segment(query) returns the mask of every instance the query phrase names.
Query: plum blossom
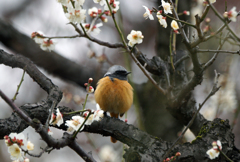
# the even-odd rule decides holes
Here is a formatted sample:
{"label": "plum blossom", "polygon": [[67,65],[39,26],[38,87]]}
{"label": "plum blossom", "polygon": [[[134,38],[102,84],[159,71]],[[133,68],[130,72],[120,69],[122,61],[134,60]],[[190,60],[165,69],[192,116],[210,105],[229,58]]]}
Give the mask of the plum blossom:
{"label": "plum blossom", "polygon": [[67,6],[68,4],[68,0],[58,0],[56,1],[62,4],[62,5]]}
{"label": "plum blossom", "polygon": [[236,10],[236,9],[235,5],[228,13],[228,15],[227,15],[230,20],[234,22],[236,22],[236,20],[238,13]]}
{"label": "plum blossom", "polygon": [[80,9],[74,9],[72,5],[69,5],[67,9],[68,11],[69,12],[65,13],[65,16],[68,18],[70,22],[76,23],[80,23],[84,21],[86,17],[86,10],[84,9],[78,8]]}
{"label": "plum blossom", "polygon": [[179,29],[178,23],[174,20],[172,20],[171,25],[171,26],[175,33],[179,33],[178,32],[177,30]]}
{"label": "plum blossom", "polygon": [[[80,116],[74,116],[73,115],[72,120],[67,120],[65,124],[67,127],[68,125],[68,127],[67,131],[71,133],[78,130],[82,124],[84,122],[85,118]],[[84,126],[83,125],[80,131],[83,130]]]}
{"label": "plum blossom", "polygon": [[81,10],[81,6],[84,4],[85,0],[72,0],[76,3],[74,3],[75,9],[79,10],[80,8]]}
{"label": "plum blossom", "polygon": [[162,16],[158,11],[157,16],[157,17],[159,21],[160,25],[162,25],[165,29],[167,26],[166,17]]}
{"label": "plum blossom", "polygon": [[44,40],[44,38],[40,36],[43,36],[44,35],[43,32],[39,31],[35,32],[34,31],[31,35],[31,38],[36,42],[34,43],[41,44],[42,44]]}
{"label": "plum blossom", "polygon": [[206,153],[209,157],[210,159],[214,159],[218,157],[220,153],[219,150],[220,149],[221,150],[222,149],[222,145],[220,141],[218,139],[217,142],[215,140],[212,144],[213,147],[206,152]]}
{"label": "plum blossom", "polygon": [[127,38],[129,41],[128,45],[131,47],[132,47],[136,44],[138,44],[142,43],[144,36],[143,36],[141,31],[138,31],[132,30],[130,34],[128,34]]}
{"label": "plum blossom", "polygon": [[100,23],[99,23],[93,26],[91,30],[92,31],[89,31],[90,27],[90,24],[82,23],[84,24],[82,24],[86,32],[90,32],[95,35],[99,34],[101,30],[98,28],[100,27],[104,24]]}
{"label": "plum blossom", "polygon": [[95,18],[96,17],[98,13],[98,9],[95,7],[88,9],[88,13],[91,17]]}
{"label": "plum blossom", "polygon": [[98,110],[94,111],[93,117],[93,121],[97,121],[101,120],[104,116],[104,111],[102,110],[101,109],[99,105],[100,104],[96,104],[96,109]]}
{"label": "plum blossom", "polygon": [[49,51],[49,52],[55,49],[55,46],[56,42],[50,39],[46,38],[42,40],[44,41],[40,44],[40,48],[45,51]]}
{"label": "plum blossom", "polygon": [[102,161],[107,162],[105,161],[110,162],[115,162],[118,155],[118,154],[114,149],[112,146],[108,145],[104,145],[103,148],[102,146],[99,152],[99,156],[101,160]]}
{"label": "plum blossom", "polygon": [[147,19],[149,18],[150,20],[154,20],[154,18],[152,14],[152,11],[150,10],[145,6],[142,7],[144,7],[146,11],[143,15],[144,18]]}
{"label": "plum blossom", "polygon": [[[120,2],[115,0],[109,0],[108,2],[110,6],[113,13],[116,13],[118,11]],[[106,5],[105,3],[104,10],[108,11],[109,9],[107,3]]]}
{"label": "plum blossom", "polygon": [[14,143],[18,144],[20,146],[24,146],[25,144],[25,147],[27,142],[24,135],[25,134],[19,133],[20,134],[15,133],[11,133],[9,134],[11,135],[7,136],[4,137],[6,145],[9,146],[10,146]]}
{"label": "plum blossom", "polygon": [[171,7],[170,3],[168,3],[163,0],[161,0],[163,9],[164,9],[164,13],[167,14],[169,13],[172,14]]}
{"label": "plum blossom", "polygon": [[102,6],[106,4],[106,1],[104,0],[92,0],[95,2],[93,3],[98,3]]}
{"label": "plum blossom", "polygon": [[61,126],[59,125],[63,124],[64,120],[63,122],[63,117],[59,109],[57,108],[56,112],[56,116],[53,112],[51,116],[50,123],[52,125],[56,125]]}
{"label": "plum blossom", "polygon": [[19,146],[18,144],[14,143],[14,144],[8,147],[8,151],[10,154],[11,161],[12,160],[18,160],[23,161],[24,160],[24,156],[22,150]]}
{"label": "plum blossom", "polygon": [[48,130],[48,135],[52,136],[53,134],[53,133],[49,128]]}
{"label": "plum blossom", "polygon": [[34,150],[34,144],[32,142],[28,141],[27,146],[27,150],[31,151]]}

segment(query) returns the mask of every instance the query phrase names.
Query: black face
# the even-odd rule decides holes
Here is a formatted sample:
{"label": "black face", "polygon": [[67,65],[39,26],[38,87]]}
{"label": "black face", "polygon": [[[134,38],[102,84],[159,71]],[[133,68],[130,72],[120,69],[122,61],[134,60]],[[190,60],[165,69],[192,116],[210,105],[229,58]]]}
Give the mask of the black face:
{"label": "black face", "polygon": [[104,76],[104,77],[109,76],[112,81],[115,77],[116,78],[122,80],[127,80],[127,75],[131,73],[132,72],[127,72],[127,70],[121,66],[117,65],[113,65],[115,66],[112,66],[109,70]]}

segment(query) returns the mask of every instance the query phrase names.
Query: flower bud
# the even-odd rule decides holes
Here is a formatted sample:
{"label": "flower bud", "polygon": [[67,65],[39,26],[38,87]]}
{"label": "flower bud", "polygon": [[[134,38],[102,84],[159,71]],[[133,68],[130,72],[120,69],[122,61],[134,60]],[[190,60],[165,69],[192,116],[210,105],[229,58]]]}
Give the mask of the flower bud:
{"label": "flower bud", "polygon": [[88,82],[90,85],[93,81],[93,78],[89,78]]}
{"label": "flower bud", "polygon": [[182,153],[178,152],[174,155],[177,156],[181,156],[181,154]]}

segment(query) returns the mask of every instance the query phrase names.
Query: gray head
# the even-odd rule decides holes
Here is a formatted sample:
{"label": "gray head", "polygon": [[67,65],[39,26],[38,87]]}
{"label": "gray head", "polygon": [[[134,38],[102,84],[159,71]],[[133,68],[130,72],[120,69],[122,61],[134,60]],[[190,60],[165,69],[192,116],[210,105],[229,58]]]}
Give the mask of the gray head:
{"label": "gray head", "polygon": [[122,80],[127,80],[127,75],[131,73],[132,72],[129,72],[123,67],[119,65],[115,65],[111,67],[110,67],[108,71],[104,76],[104,77],[109,76],[112,81],[114,77],[115,78]]}

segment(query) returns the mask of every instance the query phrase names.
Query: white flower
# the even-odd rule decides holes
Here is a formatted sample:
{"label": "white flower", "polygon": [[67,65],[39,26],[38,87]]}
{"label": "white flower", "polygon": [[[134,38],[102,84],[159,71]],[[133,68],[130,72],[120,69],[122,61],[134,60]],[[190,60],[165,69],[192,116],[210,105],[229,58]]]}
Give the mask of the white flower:
{"label": "white flower", "polygon": [[161,0],[164,11],[165,14],[169,14],[168,13],[172,14],[171,7],[172,6],[168,3],[167,3],[163,0]]}
{"label": "white flower", "polygon": [[228,17],[231,21],[236,22],[236,20],[238,13],[236,10],[236,9],[235,5],[228,13]]}
{"label": "white flower", "polygon": [[213,148],[210,149],[205,153],[208,154],[210,159],[214,159],[219,156],[219,153],[220,155],[219,149],[222,150],[222,145],[219,139],[218,141],[217,139],[217,143],[215,140],[212,144]]}
{"label": "white flower", "polygon": [[160,25],[162,25],[165,29],[167,26],[166,17],[163,17],[158,11],[157,16],[157,17],[159,21]]}
{"label": "white flower", "polygon": [[222,149],[222,145],[220,140],[217,140],[217,146],[218,146],[221,151]]}
{"label": "white flower", "polygon": [[82,8],[80,7],[84,4],[85,0],[74,0],[75,4],[74,2],[75,8],[75,9],[79,9],[78,10]]}
{"label": "white flower", "polygon": [[100,27],[104,24],[100,23],[99,23],[95,25],[92,27],[91,31],[89,31],[90,27],[90,24],[86,24],[84,23],[82,24],[86,32],[89,32],[87,33],[91,32],[91,33],[95,35],[99,34],[101,30],[98,28]]}
{"label": "white flower", "polygon": [[220,152],[218,150],[218,152],[214,149],[216,148],[212,148],[206,152],[206,155],[207,153],[210,159],[214,159],[219,156]]}
{"label": "white flower", "polygon": [[[209,1],[211,4],[216,2],[216,0],[209,0]],[[203,3],[205,4],[209,3],[205,0],[203,0]]]}
{"label": "white flower", "polygon": [[[74,131],[77,131],[80,127],[84,121],[86,119],[80,116],[74,116],[73,115],[72,120],[67,120],[65,124],[67,127],[68,125],[68,129],[67,131],[71,133]],[[84,126],[83,125],[80,131],[83,130]]]}
{"label": "white flower", "polygon": [[63,122],[63,118],[62,115],[59,109],[57,107],[56,114],[55,116],[52,112],[51,118],[50,121],[51,126],[52,125],[56,125],[61,126],[59,125],[63,124],[64,120]]}
{"label": "white flower", "polygon": [[174,20],[172,20],[171,25],[171,26],[174,30],[178,30],[179,28],[179,27],[176,21]]}
{"label": "white flower", "polygon": [[19,144],[14,143],[14,144],[8,147],[8,152],[10,153],[11,157],[10,156],[11,160],[20,160],[20,161],[24,160],[23,153],[21,149],[18,145]]}
{"label": "white flower", "polygon": [[142,7],[144,7],[146,11],[143,15],[144,18],[147,19],[149,18],[150,20],[154,20],[154,18],[151,11],[145,6]]}
{"label": "white flower", "polygon": [[44,39],[43,40],[43,41],[40,46],[41,49],[45,51],[49,51],[49,52],[55,49],[55,44],[57,43],[52,40],[47,38],[46,38]]}
{"label": "white flower", "polygon": [[67,6],[68,4],[68,0],[58,0],[56,1],[62,4],[62,5]]}
{"label": "white flower", "polygon": [[[31,38],[38,44],[44,43],[43,42],[44,38],[40,37],[41,36],[45,35],[42,33],[44,32],[38,31],[37,32],[33,32],[31,35]],[[40,36],[39,37],[39,35],[40,35]]]}
{"label": "white flower", "polygon": [[[88,118],[86,122],[85,121],[85,125],[91,125],[94,120],[93,121],[94,117],[92,113]],[[87,114],[89,113],[88,111]]]}
{"label": "white flower", "polygon": [[18,133],[20,134],[14,133],[10,133],[9,137],[10,137],[13,142],[18,144],[20,146],[26,146],[26,144],[27,142],[23,133]]}
{"label": "white flower", "polygon": [[99,154],[99,159],[100,157],[101,161],[106,162],[115,162],[118,155],[118,153],[114,150],[112,146],[108,145],[104,145],[106,146],[101,147]]}
{"label": "white flower", "polygon": [[48,135],[52,136],[53,134],[53,133],[49,128],[48,130]]}
{"label": "white flower", "polygon": [[95,7],[88,9],[88,13],[91,17],[95,18],[96,17],[98,13],[98,9]]}
{"label": "white flower", "polygon": [[80,10],[75,10],[75,21],[76,23],[80,23],[85,20],[86,16],[85,13],[86,15],[86,10],[82,9]]}
{"label": "white flower", "polygon": [[130,34],[128,34],[127,38],[129,41],[128,45],[132,47],[133,47],[133,45],[142,43],[144,36],[143,36],[141,31],[138,31],[132,30]]}
{"label": "white flower", "polygon": [[34,150],[34,144],[29,141],[28,140],[27,146],[27,150],[31,151]]}
{"label": "white flower", "polygon": [[107,3],[106,2],[105,0],[92,0],[95,2],[93,3],[98,3],[102,6]]}
{"label": "white flower", "polygon": [[[119,6],[120,2],[118,1],[112,0],[110,0],[108,1],[110,6],[113,13],[116,13],[119,8]],[[104,9],[104,10],[108,11],[109,9],[107,4],[105,4]]]}
{"label": "white flower", "polygon": [[80,9],[75,9],[71,6],[68,6],[68,11],[65,15],[69,20],[71,22],[76,23],[80,23],[84,21],[86,17],[86,10],[84,9],[78,8]]}
{"label": "white flower", "polygon": [[30,162],[30,161],[27,157],[26,159],[25,157],[24,162]]}
{"label": "white flower", "polygon": [[104,116],[104,111],[102,110],[96,110],[93,115],[93,121],[100,121]]}

